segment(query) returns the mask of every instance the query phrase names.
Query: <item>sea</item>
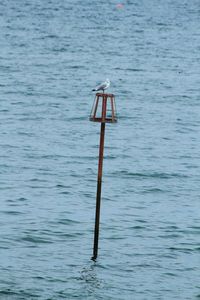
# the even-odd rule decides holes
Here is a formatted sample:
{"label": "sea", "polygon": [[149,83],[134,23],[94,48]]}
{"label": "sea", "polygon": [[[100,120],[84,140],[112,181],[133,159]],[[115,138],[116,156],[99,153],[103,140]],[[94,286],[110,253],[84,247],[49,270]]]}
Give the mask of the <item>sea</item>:
{"label": "sea", "polygon": [[[0,0],[0,300],[147,300],[200,299],[200,50],[200,4],[199,0],[51,0]],[[100,123],[90,122],[89,117],[95,95],[92,89],[108,77],[112,84],[106,92],[115,94],[118,120],[117,124],[106,124],[101,207],[99,254],[96,261],[91,260],[93,244],[100,128]]]}

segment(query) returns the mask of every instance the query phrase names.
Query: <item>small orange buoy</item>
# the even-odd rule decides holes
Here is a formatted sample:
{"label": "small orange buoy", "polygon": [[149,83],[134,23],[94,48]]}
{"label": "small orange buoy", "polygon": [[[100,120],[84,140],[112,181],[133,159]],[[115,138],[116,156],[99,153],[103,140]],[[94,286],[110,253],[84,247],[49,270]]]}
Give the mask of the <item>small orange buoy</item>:
{"label": "small orange buoy", "polygon": [[115,6],[119,9],[121,9],[125,6],[121,3],[119,3]]}

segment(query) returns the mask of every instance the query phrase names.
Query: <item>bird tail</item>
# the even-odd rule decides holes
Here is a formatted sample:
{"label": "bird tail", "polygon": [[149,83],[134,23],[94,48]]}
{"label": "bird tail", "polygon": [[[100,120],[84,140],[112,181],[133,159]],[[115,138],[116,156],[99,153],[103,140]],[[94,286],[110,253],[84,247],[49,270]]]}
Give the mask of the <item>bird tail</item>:
{"label": "bird tail", "polygon": [[92,89],[92,91],[96,91],[96,89]]}

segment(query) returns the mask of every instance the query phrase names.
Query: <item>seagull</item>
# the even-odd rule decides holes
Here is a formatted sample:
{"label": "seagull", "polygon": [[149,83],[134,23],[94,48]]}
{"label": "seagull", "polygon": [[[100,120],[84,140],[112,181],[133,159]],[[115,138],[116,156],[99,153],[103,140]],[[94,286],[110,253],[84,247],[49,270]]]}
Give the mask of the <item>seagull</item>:
{"label": "seagull", "polygon": [[108,79],[106,79],[106,81],[102,83],[94,89],[91,91],[96,91],[103,90],[104,93],[104,90],[108,88],[110,85],[110,80]]}

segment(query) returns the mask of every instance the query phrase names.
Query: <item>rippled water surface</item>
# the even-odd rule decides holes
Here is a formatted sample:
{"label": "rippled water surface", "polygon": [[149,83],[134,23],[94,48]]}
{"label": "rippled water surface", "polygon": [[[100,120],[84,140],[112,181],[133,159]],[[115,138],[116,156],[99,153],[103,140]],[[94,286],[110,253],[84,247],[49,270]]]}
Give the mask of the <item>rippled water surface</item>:
{"label": "rippled water surface", "polygon": [[[154,0],[150,1],[132,0],[123,1],[121,6],[116,0],[89,1],[71,0],[40,0],[30,1],[0,0],[0,7],[0,187],[0,299],[18,300],[25,299],[56,300],[62,299],[115,300],[134,299],[200,299],[200,152],[199,148],[200,136],[200,5],[199,0]],[[109,77],[112,85],[109,91],[116,95],[119,122],[115,125],[106,125],[106,132],[99,257],[96,263],[90,260],[92,252],[99,137],[100,125],[87,121],[94,97],[91,90],[97,83]]]}

